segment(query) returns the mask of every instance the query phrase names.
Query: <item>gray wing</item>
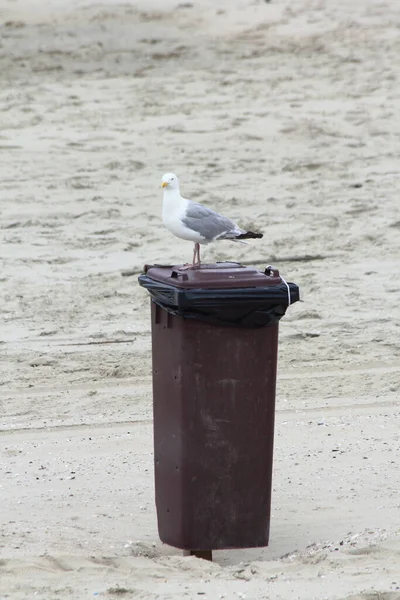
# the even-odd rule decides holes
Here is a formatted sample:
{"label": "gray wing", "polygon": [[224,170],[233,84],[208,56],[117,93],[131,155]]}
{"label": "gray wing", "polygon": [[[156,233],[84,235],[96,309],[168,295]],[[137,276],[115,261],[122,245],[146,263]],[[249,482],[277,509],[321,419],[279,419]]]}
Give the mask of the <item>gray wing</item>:
{"label": "gray wing", "polygon": [[185,225],[189,228],[196,231],[208,241],[212,241],[218,239],[232,239],[244,232],[231,220],[198,203],[190,202],[186,211],[186,215],[182,220]]}

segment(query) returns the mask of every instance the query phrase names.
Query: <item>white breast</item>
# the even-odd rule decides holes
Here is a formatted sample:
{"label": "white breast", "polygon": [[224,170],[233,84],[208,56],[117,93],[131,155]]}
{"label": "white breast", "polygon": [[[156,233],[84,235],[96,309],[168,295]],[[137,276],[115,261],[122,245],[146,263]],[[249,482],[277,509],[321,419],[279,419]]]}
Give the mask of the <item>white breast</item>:
{"label": "white breast", "polygon": [[186,208],[188,204],[187,200],[181,197],[179,191],[175,190],[165,190],[163,200],[162,217],[163,223],[167,229],[177,237],[197,243],[200,243],[204,241],[203,237],[195,231],[186,227],[182,221],[185,215]]}

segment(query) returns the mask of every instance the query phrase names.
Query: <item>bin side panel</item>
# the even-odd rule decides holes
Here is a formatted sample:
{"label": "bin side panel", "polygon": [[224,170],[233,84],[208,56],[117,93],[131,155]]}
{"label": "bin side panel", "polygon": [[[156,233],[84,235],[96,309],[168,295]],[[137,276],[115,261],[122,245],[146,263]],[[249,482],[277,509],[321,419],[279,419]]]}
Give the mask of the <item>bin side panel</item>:
{"label": "bin side panel", "polygon": [[259,329],[219,327],[170,315],[152,304],[154,413],[155,477],[157,514],[160,538],[164,542],[182,549],[201,550],[264,546],[268,544],[270,515],[278,331],[278,325]]}
{"label": "bin side panel", "polygon": [[160,538],[163,542],[180,547],[175,541],[181,540],[183,536],[183,528],[184,500],[182,478],[183,435],[182,428],[182,368],[181,364],[183,359],[182,334],[179,319],[168,313],[151,301],[152,339],[153,401],[154,466],[155,472],[155,496]]}

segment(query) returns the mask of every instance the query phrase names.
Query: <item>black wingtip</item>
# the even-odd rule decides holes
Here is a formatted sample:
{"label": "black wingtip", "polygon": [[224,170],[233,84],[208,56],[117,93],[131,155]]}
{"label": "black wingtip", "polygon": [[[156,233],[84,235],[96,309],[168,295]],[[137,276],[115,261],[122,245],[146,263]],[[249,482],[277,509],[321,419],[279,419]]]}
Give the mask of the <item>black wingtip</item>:
{"label": "black wingtip", "polygon": [[263,238],[263,234],[261,233],[256,233],[249,231],[246,232],[235,237],[239,240],[242,239],[256,239]]}

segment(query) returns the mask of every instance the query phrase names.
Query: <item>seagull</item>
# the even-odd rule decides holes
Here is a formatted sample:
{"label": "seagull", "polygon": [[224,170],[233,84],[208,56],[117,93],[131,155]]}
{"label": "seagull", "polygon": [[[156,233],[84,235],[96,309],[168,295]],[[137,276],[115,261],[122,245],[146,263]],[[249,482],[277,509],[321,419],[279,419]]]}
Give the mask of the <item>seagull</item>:
{"label": "seagull", "polygon": [[200,256],[200,244],[205,245],[218,240],[227,240],[243,242],[247,239],[262,238],[263,234],[244,230],[231,220],[198,203],[186,199],[181,196],[178,177],[172,173],[167,173],[162,176],[163,199],[162,218],[164,226],[177,237],[194,242],[192,267],[200,267],[201,263]]}

